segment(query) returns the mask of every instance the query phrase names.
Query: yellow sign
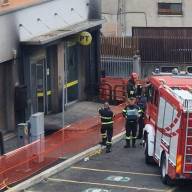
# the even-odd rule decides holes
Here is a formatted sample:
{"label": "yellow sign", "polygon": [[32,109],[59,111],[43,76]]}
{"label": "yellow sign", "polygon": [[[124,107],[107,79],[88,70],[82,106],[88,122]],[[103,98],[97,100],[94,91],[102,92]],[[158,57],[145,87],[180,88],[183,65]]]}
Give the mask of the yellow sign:
{"label": "yellow sign", "polygon": [[85,32],[81,32],[78,37],[78,41],[81,45],[86,46],[91,44],[92,40],[92,36],[89,32],[83,31]]}

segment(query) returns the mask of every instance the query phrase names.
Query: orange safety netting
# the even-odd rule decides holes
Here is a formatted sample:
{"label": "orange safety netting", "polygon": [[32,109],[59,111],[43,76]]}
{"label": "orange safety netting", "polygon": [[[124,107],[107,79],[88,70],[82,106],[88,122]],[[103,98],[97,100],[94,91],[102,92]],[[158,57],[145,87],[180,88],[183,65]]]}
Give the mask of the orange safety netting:
{"label": "orange safety netting", "polygon": [[[6,188],[10,185],[23,180],[48,167],[54,163],[58,162],[60,157],[72,155],[76,154],[97,144],[100,140],[100,129],[101,125],[99,116],[94,117],[82,120],[58,131],[51,135],[16,150],[6,154],[0,157],[0,189]],[[124,105],[118,106],[113,108],[114,113],[116,114],[114,118],[114,135],[116,135],[124,130],[124,119],[121,114],[122,109]]]}

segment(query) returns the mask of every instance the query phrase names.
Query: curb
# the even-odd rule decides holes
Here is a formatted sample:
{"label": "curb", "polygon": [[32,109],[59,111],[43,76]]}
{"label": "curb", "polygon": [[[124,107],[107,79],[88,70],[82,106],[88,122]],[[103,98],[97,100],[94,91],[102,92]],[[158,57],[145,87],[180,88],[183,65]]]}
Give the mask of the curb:
{"label": "curb", "polygon": [[[101,145],[97,145],[93,147],[84,151],[79,154],[78,154],[55,166],[48,169],[33,177],[28,179],[29,180],[24,181],[17,185],[5,191],[8,192],[18,192],[26,189],[38,183],[46,178],[47,178],[67,168],[85,158],[94,152],[95,152],[106,147],[101,147]],[[115,143],[121,140],[123,137],[125,133],[125,131],[113,137],[113,143]]]}

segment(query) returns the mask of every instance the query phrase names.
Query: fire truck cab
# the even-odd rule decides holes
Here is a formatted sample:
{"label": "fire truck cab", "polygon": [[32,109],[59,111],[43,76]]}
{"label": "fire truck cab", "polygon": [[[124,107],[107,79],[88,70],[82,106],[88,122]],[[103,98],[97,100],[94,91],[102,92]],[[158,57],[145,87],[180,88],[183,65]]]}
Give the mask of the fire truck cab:
{"label": "fire truck cab", "polygon": [[147,95],[148,101],[147,103],[144,132],[145,148],[145,159],[146,163],[150,163],[154,161],[158,164],[161,170],[161,179],[164,184],[170,184],[174,181],[181,179],[192,179],[192,75],[170,74],[157,74],[159,75],[154,75],[149,78],[149,83],[147,87]]}

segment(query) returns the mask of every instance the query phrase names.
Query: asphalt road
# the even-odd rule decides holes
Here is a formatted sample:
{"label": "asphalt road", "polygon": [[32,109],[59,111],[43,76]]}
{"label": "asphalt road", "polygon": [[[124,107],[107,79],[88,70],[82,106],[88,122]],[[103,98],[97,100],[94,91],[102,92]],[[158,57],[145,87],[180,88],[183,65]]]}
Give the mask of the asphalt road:
{"label": "asphalt road", "polygon": [[188,183],[182,183],[182,185],[178,186],[169,187],[162,184],[159,173],[160,173],[159,168],[155,165],[146,165],[144,161],[144,150],[138,143],[136,148],[123,149],[124,141],[120,141],[114,145],[111,153],[106,154],[104,150],[99,154],[86,158],[82,161],[63,171],[53,176],[26,190],[26,192],[91,192],[137,192],[135,191],[144,192],[192,192],[192,182]]}

